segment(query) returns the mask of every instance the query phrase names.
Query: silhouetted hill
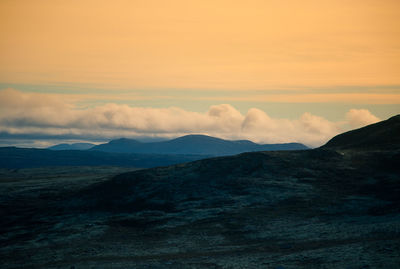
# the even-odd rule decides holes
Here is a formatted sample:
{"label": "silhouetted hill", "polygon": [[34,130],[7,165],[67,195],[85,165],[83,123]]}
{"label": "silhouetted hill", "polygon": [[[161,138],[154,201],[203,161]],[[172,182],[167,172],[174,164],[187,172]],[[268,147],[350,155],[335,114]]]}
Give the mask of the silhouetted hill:
{"label": "silhouetted hill", "polygon": [[[111,239],[129,236],[135,243],[127,253],[138,253],[149,238],[153,238],[146,262],[155,265],[162,264],[164,256],[173,257],[175,267],[186,265],[198,265],[212,257],[208,267],[223,267],[231,262],[234,268],[259,268],[261,261],[270,268],[379,268],[381,263],[387,268],[397,268],[398,256],[387,256],[400,250],[400,234],[398,230],[400,218],[400,152],[396,143],[397,150],[375,151],[353,150],[343,154],[331,149],[316,149],[300,151],[251,152],[233,156],[212,158],[166,167],[160,167],[121,174],[107,181],[92,185],[71,196],[70,200],[64,204],[63,209],[78,214],[88,211],[92,214],[114,216],[109,218],[107,237]],[[381,140],[386,138],[387,132],[382,129],[382,137],[376,135],[368,142],[378,145]],[[374,132],[389,126],[382,124],[366,129]],[[368,253],[360,254],[359,249],[367,249]]]}
{"label": "silhouetted hill", "polygon": [[338,135],[333,138],[325,144],[322,148],[343,149],[373,150],[391,150],[400,149],[400,115],[396,115],[386,120]]}
{"label": "silhouetted hill", "polygon": [[143,153],[174,154],[189,154],[208,155],[219,156],[239,154],[244,152],[261,151],[284,150],[300,150],[309,149],[305,146],[298,143],[274,144],[268,144],[260,145],[247,140],[231,141],[213,137],[202,135],[189,135],[166,141],[145,143],[130,139],[122,138],[117,140],[113,140],[108,143],[95,146],[91,150],[110,152],[139,153]]}
{"label": "silhouetted hill", "polygon": [[70,144],[62,143],[64,144],[60,144],[49,147],[46,149],[55,150],[86,150],[91,148],[96,145],[95,144],[87,143],[76,143]]}
{"label": "silhouetted hill", "polygon": [[0,168],[23,168],[38,167],[61,166],[126,166],[144,168],[163,166],[197,160],[207,157],[203,155],[179,155],[151,154],[134,154],[114,153],[93,151],[71,150],[58,150],[38,149],[7,147],[0,147]]}

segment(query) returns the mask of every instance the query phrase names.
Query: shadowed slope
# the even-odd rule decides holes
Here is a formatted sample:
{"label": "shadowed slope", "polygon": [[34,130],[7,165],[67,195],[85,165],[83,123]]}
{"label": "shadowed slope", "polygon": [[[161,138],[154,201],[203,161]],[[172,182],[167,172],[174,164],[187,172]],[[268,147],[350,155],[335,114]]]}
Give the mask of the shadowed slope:
{"label": "shadowed slope", "polygon": [[[132,207],[137,196],[149,202],[154,199],[170,203],[176,203],[173,207],[180,206],[185,199],[209,199],[210,195],[220,195],[219,199],[230,197],[235,193],[250,193],[254,198],[264,187],[257,185],[262,182],[281,180],[280,184],[288,188],[291,180],[306,177],[313,181],[312,185],[325,182],[339,193],[346,189],[359,195],[360,189],[369,184],[366,177],[398,173],[400,165],[400,141],[397,133],[400,127],[400,115],[381,122],[336,136],[324,146],[318,149],[303,151],[293,151],[244,153],[236,156],[213,158],[174,166],[157,168],[120,175],[111,180],[93,188],[91,197],[95,200],[98,194],[105,203],[116,204],[120,209]],[[210,145],[215,143],[215,147],[224,143],[229,145],[233,142],[249,145],[250,141],[227,141],[215,138],[191,135],[167,141],[163,145],[185,144],[189,146],[199,144],[207,140]],[[377,149],[392,149],[386,153],[375,150],[369,152],[354,150],[345,154],[337,153],[336,148]],[[395,197],[389,194],[393,192],[400,194],[399,188],[390,189],[396,181],[391,181],[390,185],[384,187],[387,196]],[[266,193],[271,191],[265,188]]]}

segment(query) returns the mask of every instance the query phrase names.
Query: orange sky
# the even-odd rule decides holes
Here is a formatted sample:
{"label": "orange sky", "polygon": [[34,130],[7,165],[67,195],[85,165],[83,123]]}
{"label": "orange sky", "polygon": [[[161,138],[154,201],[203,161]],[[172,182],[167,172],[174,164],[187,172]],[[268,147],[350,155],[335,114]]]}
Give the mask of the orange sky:
{"label": "orange sky", "polygon": [[6,138],[43,136],[43,145],[51,143],[47,138],[105,141],[112,137],[134,137],[139,136],[172,137],[190,133],[200,133],[233,139],[249,139],[260,142],[300,142],[316,147],[340,132],[375,122],[400,113],[400,0],[194,0],[116,0],[112,1],[94,0],[0,0],[0,135],[0,145],[13,145]]}
{"label": "orange sky", "polygon": [[189,1],[185,0],[153,1],[95,1],[26,1],[2,0],[0,4],[0,60],[0,82],[33,84],[38,83],[69,83],[99,85],[107,87],[146,89],[186,89],[268,90],[272,88],[291,87],[339,86],[400,85],[400,1],[395,0],[275,1]]}

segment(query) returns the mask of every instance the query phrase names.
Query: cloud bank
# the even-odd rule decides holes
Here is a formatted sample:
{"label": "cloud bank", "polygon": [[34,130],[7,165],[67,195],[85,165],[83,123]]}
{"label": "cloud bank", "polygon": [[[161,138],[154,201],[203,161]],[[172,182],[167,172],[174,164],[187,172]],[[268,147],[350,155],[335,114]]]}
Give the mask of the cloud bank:
{"label": "cloud bank", "polygon": [[289,119],[273,118],[260,109],[252,108],[243,114],[229,104],[212,105],[206,112],[202,113],[188,111],[177,107],[163,108],[155,108],[133,107],[121,104],[109,104],[83,109],[50,94],[28,93],[22,92],[12,89],[0,90],[0,132],[12,135],[24,135],[28,134],[90,138],[101,138],[108,139],[120,137],[161,137],[170,138],[192,133],[209,135],[229,139],[247,139],[261,143],[274,143],[299,142],[312,147],[320,146],[335,135],[351,128],[357,128],[380,120],[366,109],[351,109],[345,116],[345,120],[338,122],[333,122],[321,117],[306,112],[297,119]]}
{"label": "cloud bank", "polygon": [[379,122],[377,121],[381,120],[367,110],[365,109],[351,109],[350,111],[346,113],[346,118],[348,122],[352,128],[359,128],[372,123]]}

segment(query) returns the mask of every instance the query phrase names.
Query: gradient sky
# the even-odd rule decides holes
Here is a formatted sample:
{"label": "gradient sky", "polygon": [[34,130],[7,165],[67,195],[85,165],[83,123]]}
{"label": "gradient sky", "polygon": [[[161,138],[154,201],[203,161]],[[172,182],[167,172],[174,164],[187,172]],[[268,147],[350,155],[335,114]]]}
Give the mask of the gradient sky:
{"label": "gradient sky", "polygon": [[[290,122],[295,126],[306,115],[316,116],[338,127],[315,140],[302,137],[284,136],[283,140],[296,140],[316,146],[338,132],[370,123],[400,113],[400,0],[272,1],[267,0],[231,1],[176,1],[81,1],[1,0],[0,5],[0,101],[0,134],[73,135],[94,139],[84,130],[93,129],[91,125],[73,125],[77,116],[71,117],[70,121],[46,122],[47,104],[35,100],[53,100],[72,113],[86,115],[106,107],[118,118],[123,117],[121,108],[128,108],[126,117],[138,115],[128,109],[170,110],[174,108],[207,117],[215,106],[226,104],[243,117],[237,124],[243,130],[248,115],[253,109],[278,122]],[[263,142],[283,141],[262,136],[262,130],[244,133],[235,129],[206,125],[207,119],[198,119],[198,125],[163,129],[159,126],[147,129],[125,119],[126,124],[93,123],[99,130],[97,136],[106,129],[110,132],[102,137],[131,136],[172,136],[191,132],[212,134],[228,138],[248,138]],[[358,111],[359,124],[352,124],[354,111]],[[297,129],[285,128],[278,136]],[[265,131],[272,126],[264,122]],[[39,118],[26,117],[32,113]],[[312,134],[313,127],[307,131]]]}

